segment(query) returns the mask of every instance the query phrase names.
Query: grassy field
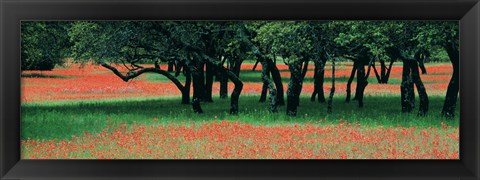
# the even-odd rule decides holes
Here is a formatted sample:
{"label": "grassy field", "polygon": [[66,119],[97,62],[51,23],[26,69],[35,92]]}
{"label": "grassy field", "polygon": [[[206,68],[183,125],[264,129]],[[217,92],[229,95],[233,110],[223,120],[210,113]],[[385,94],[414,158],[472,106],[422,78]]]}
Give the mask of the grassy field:
{"label": "grassy field", "polygon": [[[309,101],[313,86],[312,72],[308,72],[304,85],[297,117],[288,117],[285,113],[285,106],[279,107],[279,113],[270,113],[267,109],[267,103],[258,103],[261,86],[259,67],[256,71],[251,71],[252,63],[242,66],[241,78],[245,84],[239,103],[240,110],[238,115],[228,115],[230,99],[220,99],[216,95],[213,103],[202,103],[205,114],[194,114],[190,105],[181,105],[178,89],[160,75],[148,74],[127,84],[107,70],[93,65],[80,68],[75,65],[46,72],[26,71],[22,73],[22,118],[21,123],[22,159],[52,159],[143,158],[161,159],[180,158],[200,158],[204,159],[231,158],[262,159],[266,158],[311,159],[458,159],[459,121],[458,117],[459,107],[455,119],[444,119],[440,114],[446,89],[451,72],[449,64],[427,64],[428,75],[422,75],[430,101],[430,110],[427,117],[419,117],[414,113],[401,113],[399,89],[401,66],[397,64],[393,69],[389,84],[377,84],[372,74],[365,92],[365,107],[359,109],[356,101],[345,103],[345,87],[351,64],[342,62],[337,69],[337,90],[334,97],[332,114],[326,114],[326,104]],[[285,88],[288,82],[288,71],[285,66],[280,66]],[[326,71],[325,94],[329,93],[329,67]],[[218,83],[215,83],[213,93],[218,94]],[[229,90],[234,89],[230,83]],[[355,82],[352,88],[354,94]]]}
{"label": "grassy field", "polygon": [[[336,96],[334,101],[332,114],[326,114],[326,104],[310,101],[309,97],[302,96],[298,117],[291,118],[285,114],[285,106],[279,107],[279,113],[268,113],[267,104],[258,102],[259,96],[242,96],[239,105],[241,109],[239,115],[229,115],[229,99],[214,98],[214,103],[203,103],[204,114],[197,114],[192,111],[190,105],[180,105],[180,97],[149,98],[122,100],[96,100],[80,101],[76,100],[42,103],[33,103],[22,106],[22,139],[30,138],[35,139],[69,139],[74,135],[78,136],[83,132],[95,133],[114,124],[125,123],[130,125],[136,122],[148,125],[163,124],[174,122],[179,123],[206,122],[218,120],[240,121],[251,124],[268,126],[282,124],[307,123],[317,123],[321,125],[341,123],[340,119],[352,123],[359,123],[363,125],[372,127],[381,126],[387,127],[391,126],[416,127],[441,127],[441,122],[454,127],[458,127],[458,118],[453,120],[442,118],[439,111],[430,113],[428,117],[417,117],[415,113],[391,113],[402,111],[398,104],[400,97],[391,95],[387,96],[366,96],[365,104],[368,104],[363,108],[358,108],[356,101],[349,103],[344,102],[344,96]],[[434,110],[441,109],[443,102],[443,97],[430,97],[430,108]]]}

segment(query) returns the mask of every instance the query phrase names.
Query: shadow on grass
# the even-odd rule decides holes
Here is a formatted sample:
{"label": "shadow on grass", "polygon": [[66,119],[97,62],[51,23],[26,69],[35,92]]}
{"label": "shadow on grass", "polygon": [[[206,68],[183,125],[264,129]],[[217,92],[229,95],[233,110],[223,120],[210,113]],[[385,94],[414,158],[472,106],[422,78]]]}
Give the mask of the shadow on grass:
{"label": "shadow on grass", "polygon": [[69,139],[73,135],[80,135],[84,132],[95,133],[114,124],[122,123],[131,124],[138,122],[145,124],[158,124],[174,122],[183,122],[187,123],[220,120],[236,120],[257,125],[271,125],[301,123],[339,124],[341,119],[352,123],[357,122],[364,126],[382,126],[387,127],[392,126],[441,127],[440,122],[444,122],[449,125],[458,127],[458,118],[451,120],[444,119],[439,115],[443,104],[443,98],[439,96],[430,97],[430,111],[428,117],[417,117],[415,111],[411,113],[401,113],[400,96],[365,96],[365,107],[359,108],[356,101],[345,103],[344,96],[335,96],[332,114],[327,114],[326,105],[316,102],[311,102],[308,96],[302,96],[298,110],[298,116],[293,118],[285,115],[285,106],[281,106],[278,113],[268,113],[268,103],[258,103],[258,96],[241,96],[239,105],[240,109],[239,115],[229,115],[230,100],[215,98],[213,103],[202,103],[202,107],[205,113],[197,114],[192,111],[191,105],[180,104],[181,98],[159,98],[147,100],[130,100],[108,101],[97,100],[85,101],[69,101],[59,104],[30,104],[22,105],[21,138],[46,139],[56,138],[61,139]]}
{"label": "shadow on grass", "polygon": [[47,74],[35,73],[31,73],[25,74],[27,73],[23,73],[22,72],[21,77],[26,78],[73,78],[73,76],[67,76],[53,75]]}
{"label": "shadow on grass", "polygon": [[[257,83],[262,83],[261,74],[261,72],[259,71],[242,70],[240,74],[240,80],[241,78],[242,82]],[[151,73],[147,73],[145,77],[144,75],[142,78],[148,81],[155,82],[171,82],[169,79],[162,75]],[[349,76],[337,76],[334,80],[338,83],[347,83],[349,78]],[[313,83],[314,81],[313,77],[305,77],[304,81],[302,82],[309,83]],[[401,81],[400,79],[392,78],[390,78],[389,81],[390,84],[394,83],[400,83]],[[185,82],[185,76],[181,75],[176,78],[181,82]],[[287,83],[290,81],[289,77],[282,77],[282,81],[283,83]],[[373,83],[377,83],[377,81],[375,77],[369,77],[369,82]],[[328,76],[324,78],[324,82],[329,83],[327,82],[331,82],[332,78]],[[353,82],[357,82],[355,77]]]}

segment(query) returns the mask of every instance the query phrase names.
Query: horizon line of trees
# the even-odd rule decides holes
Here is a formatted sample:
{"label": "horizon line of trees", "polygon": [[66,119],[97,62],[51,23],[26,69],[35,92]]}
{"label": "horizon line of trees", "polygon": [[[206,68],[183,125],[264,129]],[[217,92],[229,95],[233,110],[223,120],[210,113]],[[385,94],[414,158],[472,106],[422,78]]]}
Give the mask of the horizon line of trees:
{"label": "horizon line of trees", "polygon": [[[446,54],[453,67],[453,73],[445,97],[442,115],[446,117],[454,117],[459,88],[459,32],[458,21],[210,21],[52,21],[46,22],[36,21],[34,22],[22,22],[22,70],[38,69],[48,70],[61,63],[62,57],[70,56],[78,63],[96,63],[106,68],[126,82],[145,73],[156,73],[167,77],[181,91],[183,104],[192,104],[193,112],[202,113],[201,102],[212,102],[212,85],[215,80],[220,81],[220,98],[228,98],[227,82],[231,82],[235,85],[231,96],[230,114],[237,114],[239,97],[243,87],[240,71],[241,65],[245,59],[256,59],[254,70],[257,64],[262,64],[261,77],[263,87],[259,102],[268,101],[270,112],[277,112],[277,106],[286,105],[286,113],[291,116],[296,116],[304,78],[311,62],[314,66],[314,91],[311,96],[311,100],[327,104],[327,112],[332,113],[332,101],[335,90],[335,62],[344,59],[352,61],[353,65],[347,86],[345,103],[355,99],[360,107],[364,107],[364,93],[370,74],[374,74],[378,83],[388,83],[393,63],[400,60],[403,65],[400,89],[402,112],[412,112],[415,108],[415,96],[414,87],[416,87],[420,102],[417,115],[426,116],[429,110],[429,99],[420,75],[427,73],[424,63],[440,52]],[[326,99],[323,88],[326,62],[332,61],[332,84],[330,93]],[[276,65],[280,60],[289,67],[290,77],[288,88],[284,91],[280,73]],[[357,83],[355,94],[351,99],[351,84],[355,78]],[[111,64],[121,65],[129,70],[123,73]],[[168,64],[168,70],[161,69],[160,64]],[[184,82],[179,81],[180,74],[186,77]],[[190,86],[193,86],[193,97],[190,98]],[[380,69],[378,72],[375,64],[379,63]],[[287,99],[285,103],[285,92]]]}

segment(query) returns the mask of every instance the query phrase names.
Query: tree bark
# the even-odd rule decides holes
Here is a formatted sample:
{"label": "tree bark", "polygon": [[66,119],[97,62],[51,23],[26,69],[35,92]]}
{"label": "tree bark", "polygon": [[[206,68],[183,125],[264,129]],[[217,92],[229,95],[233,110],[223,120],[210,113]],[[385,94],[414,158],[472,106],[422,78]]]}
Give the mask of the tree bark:
{"label": "tree bark", "polygon": [[233,91],[231,95],[231,103],[230,114],[238,114],[238,109],[239,109],[238,105],[239,97],[243,88],[243,84],[242,82],[235,73],[232,72],[227,69],[223,68],[223,70],[227,72],[228,77],[234,84],[235,85]]}
{"label": "tree bark", "polygon": [[[305,62],[304,63],[301,74],[300,86],[297,93],[298,93],[298,96],[300,95],[303,88],[303,82],[305,78],[306,74],[308,71],[309,60],[307,59],[303,61]],[[300,100],[298,97],[297,105],[298,107],[300,104]]]}
{"label": "tree bark", "polygon": [[191,80],[191,76],[190,69],[188,67],[184,66],[183,67],[184,74],[186,78],[184,87],[182,91],[182,104],[190,104],[190,92]]}
{"label": "tree bark", "polygon": [[205,87],[204,96],[203,98],[204,102],[213,102],[212,93],[213,81],[214,73],[214,69],[210,64],[206,64],[205,82]]}
{"label": "tree bark", "polygon": [[316,97],[317,95],[318,97],[318,102],[323,103],[325,103],[325,99],[323,87],[324,81],[324,73],[326,60],[321,60],[319,61],[315,61],[314,80],[314,92],[313,92],[311,97],[311,101],[315,101]]}
{"label": "tree bark", "polygon": [[331,114],[332,112],[333,101],[333,97],[335,92],[335,59],[332,59],[332,84],[327,105],[328,105],[327,108],[327,113]]}
{"label": "tree bark", "polygon": [[204,69],[203,71],[204,64],[202,63],[197,63],[193,70],[191,71],[193,79],[193,87],[194,91],[193,94],[193,99],[198,99],[199,101],[203,101],[205,89],[204,84]]}
{"label": "tree bark", "polygon": [[302,80],[302,63],[300,62],[296,62],[288,64],[290,72],[291,75],[289,85],[287,91],[287,115],[292,116],[296,116],[297,114],[297,109],[299,102],[299,93],[301,88]]}
{"label": "tree bark", "polygon": [[[379,75],[377,70],[375,66],[375,62],[373,62],[372,67],[374,70],[375,75],[378,83],[381,84],[382,84],[382,77]],[[384,64],[383,60],[382,62],[381,60],[381,65],[383,63]]]}
{"label": "tree bark", "polygon": [[305,59],[302,71],[302,77],[301,75],[302,80],[302,84],[305,77],[307,72],[308,72],[308,68],[309,62],[310,61],[306,60]]}
{"label": "tree bark", "polygon": [[362,64],[360,64],[357,69],[357,83],[356,94],[354,99],[358,100],[358,103],[359,107],[363,107],[364,105],[364,101],[363,103],[364,97],[364,92],[365,88],[367,85],[368,84],[365,72],[365,66]]}
{"label": "tree bark", "polygon": [[418,64],[421,70],[422,74],[427,74],[427,71],[424,64],[424,60],[423,59],[419,59],[418,62]]}
{"label": "tree bark", "polygon": [[442,115],[445,117],[449,118],[453,118],[455,116],[455,112],[458,95],[459,89],[459,54],[458,49],[454,46],[447,45],[445,48],[453,67],[453,73],[450,82],[449,82],[442,111]]}
{"label": "tree bark", "polygon": [[351,84],[353,80],[354,79],[358,64],[357,62],[354,62],[353,65],[351,72],[350,78],[348,80],[346,88],[346,98],[345,102],[350,102],[351,94]]}
{"label": "tree bark", "polygon": [[276,101],[278,106],[282,106],[285,105],[284,96],[284,89],[283,84],[280,73],[274,62],[270,59],[266,59],[266,61],[269,67],[277,92],[276,97],[277,98]]}
{"label": "tree bark", "polygon": [[384,84],[388,84],[388,82],[391,71],[394,61],[391,61],[390,63],[387,71],[384,78],[382,78],[382,80]]}
{"label": "tree bark", "polygon": [[423,83],[421,80],[420,75],[420,71],[419,73],[417,61],[410,61],[411,65],[410,64],[412,71],[411,70],[412,76],[412,80],[415,85],[417,89],[418,95],[419,93],[420,102],[418,115],[421,116],[426,116],[429,108],[429,101],[427,93]]}
{"label": "tree bark", "polygon": [[414,84],[411,75],[411,70],[410,63],[408,63],[408,60],[403,60],[402,81],[400,88],[401,88],[401,98],[402,112],[411,112],[414,108],[415,104],[414,99],[415,99],[414,94],[414,90],[413,88]]}
{"label": "tree bark", "polygon": [[265,67],[263,66],[263,62],[262,64],[262,80],[263,82],[261,94],[259,102],[265,102],[266,100],[267,93],[269,86],[270,81],[265,81],[265,77],[266,78],[270,79],[270,73],[268,67],[269,66]]}
{"label": "tree bark", "polygon": [[193,98],[192,103],[192,107],[194,111],[194,112],[199,114],[203,113],[203,111],[200,104],[200,100],[197,98]]}
{"label": "tree bark", "polygon": [[221,100],[222,99],[224,99],[228,97],[228,79],[227,75],[223,73],[219,73],[221,77],[219,78],[220,82],[220,92],[219,92]]}
{"label": "tree bark", "polygon": [[237,58],[233,59],[232,58],[230,69],[237,77],[241,77],[239,76],[241,68],[242,60],[241,60]]}
{"label": "tree bark", "polygon": [[[267,60],[262,59],[264,60],[260,60],[262,64],[262,79],[264,86],[267,85],[267,87],[269,90],[269,108],[270,112],[277,112],[277,101],[276,94],[277,96],[277,91],[275,87],[273,82],[271,81],[269,73],[270,73],[269,67],[266,61]],[[266,96],[266,91],[264,96],[263,88],[262,90],[262,97],[265,96]],[[259,99],[262,100],[262,99],[263,98]],[[264,99],[263,102],[265,101]]]}

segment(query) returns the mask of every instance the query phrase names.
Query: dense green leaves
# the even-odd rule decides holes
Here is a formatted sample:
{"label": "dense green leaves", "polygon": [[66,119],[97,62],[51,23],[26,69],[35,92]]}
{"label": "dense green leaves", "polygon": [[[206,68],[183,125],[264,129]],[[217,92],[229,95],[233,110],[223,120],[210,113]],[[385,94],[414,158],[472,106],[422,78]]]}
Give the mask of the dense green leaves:
{"label": "dense green leaves", "polygon": [[69,42],[67,36],[67,29],[70,23],[66,22],[37,22],[32,21],[30,22],[22,22],[21,27],[21,48],[22,70],[51,70],[57,65],[63,64],[63,58],[68,52]]}

